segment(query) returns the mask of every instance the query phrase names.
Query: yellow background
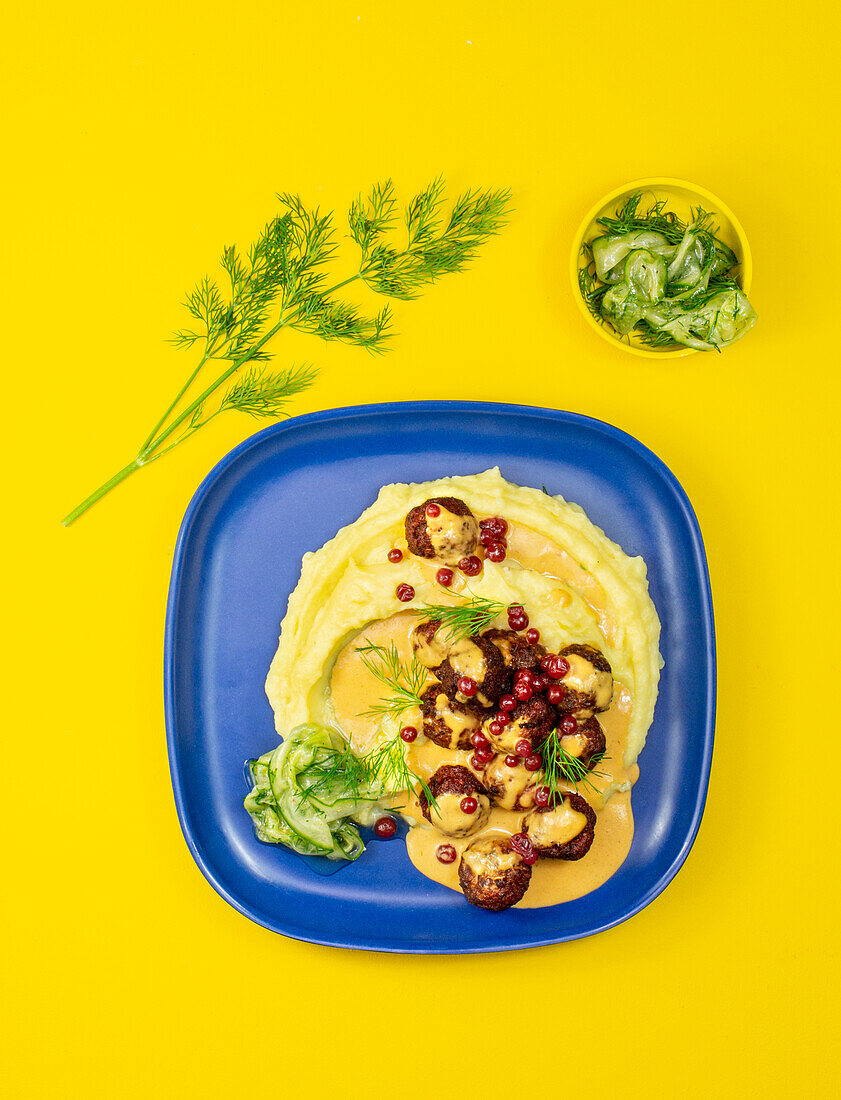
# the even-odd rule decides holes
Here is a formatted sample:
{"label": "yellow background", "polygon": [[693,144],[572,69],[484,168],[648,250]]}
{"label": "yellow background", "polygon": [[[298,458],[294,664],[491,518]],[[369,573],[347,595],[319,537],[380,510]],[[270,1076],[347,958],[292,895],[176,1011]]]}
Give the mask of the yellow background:
{"label": "yellow background", "polygon": [[[837,777],[821,760],[836,758],[837,585],[838,231],[839,16],[833,3],[583,4],[218,3],[47,3],[15,5],[4,22],[3,370],[5,691],[3,1076],[9,1097],[237,1096],[394,1097],[557,1095],[830,1097],[837,1094],[839,989]],[[454,192],[470,185],[513,187],[515,216],[472,270],[395,309],[399,338],[387,358],[285,334],[274,343],[278,365],[310,358],[322,373],[292,411],[415,397],[509,400],[581,411],[621,426],[661,455],[687,489],[706,539],[715,599],[720,668],[717,743],[706,818],[687,864],[664,894],[633,920],[596,938],[526,953],[456,958],[391,957],[313,947],[266,932],[231,910],[203,880],[181,837],[170,788],[162,711],[163,616],[174,540],[184,508],[205,472],[258,424],[234,413],[123,486],[67,531],[58,518],[132,456],[192,362],[162,342],[185,319],[178,302],[228,242],[248,243],[285,188],[343,214],[355,192],[391,174],[405,196],[441,171]],[[753,249],[756,331],[725,354],[651,363],[610,347],[588,328],[570,294],[567,253],[577,223],[596,198],[624,181],[660,173],[694,180],[721,196],[742,220]]]}

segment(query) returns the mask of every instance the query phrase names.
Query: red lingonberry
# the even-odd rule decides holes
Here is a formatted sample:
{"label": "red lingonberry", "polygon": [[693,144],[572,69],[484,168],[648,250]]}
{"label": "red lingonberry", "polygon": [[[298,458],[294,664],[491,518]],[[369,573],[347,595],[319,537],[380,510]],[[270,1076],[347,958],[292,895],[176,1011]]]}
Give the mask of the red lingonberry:
{"label": "red lingonberry", "polygon": [[480,558],[475,555],[470,555],[460,559],[458,566],[459,570],[468,576],[477,576],[482,570],[482,563]]}
{"label": "red lingonberry", "polygon": [[387,816],[383,816],[376,821],[374,827],[375,834],[382,839],[389,839],[393,837],[397,830],[396,821],[392,818]]}
{"label": "red lingonberry", "polygon": [[532,865],[536,862],[538,857],[530,839],[526,833],[519,833],[512,836],[510,840],[511,848],[518,853],[526,864]]}
{"label": "red lingonberry", "polygon": [[466,697],[471,697],[477,694],[478,686],[476,682],[473,678],[466,676],[462,676],[457,682],[457,689],[459,693]]}
{"label": "red lingonberry", "polygon": [[550,795],[549,787],[543,786],[536,789],[534,796],[536,806],[540,807],[544,807],[548,806]]}

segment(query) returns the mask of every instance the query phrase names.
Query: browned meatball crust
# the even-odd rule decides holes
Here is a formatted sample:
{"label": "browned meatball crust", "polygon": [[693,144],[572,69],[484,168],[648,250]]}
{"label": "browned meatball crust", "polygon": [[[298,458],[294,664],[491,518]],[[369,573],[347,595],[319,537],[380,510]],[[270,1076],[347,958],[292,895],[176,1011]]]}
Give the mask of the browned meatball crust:
{"label": "browned meatball crust", "polygon": [[457,543],[452,546],[453,553],[444,555],[448,558],[473,554],[478,546],[479,526],[471,510],[462,500],[452,497],[438,497],[429,499],[408,511],[405,521],[405,531],[409,552],[422,558],[431,559],[441,556],[440,549],[436,550],[428,528],[428,520],[426,509],[429,504],[435,504],[453,515],[470,517],[473,522],[466,524]]}
{"label": "browned meatball crust", "polygon": [[431,620],[420,624],[413,629],[411,639],[414,654],[420,663],[431,671],[440,682],[445,693],[450,699],[465,703],[468,698],[458,693],[458,680],[466,674],[476,681],[477,694],[469,699],[486,707],[492,706],[504,692],[507,674],[501,653],[493,643],[481,636],[451,640],[439,631],[440,621]]}
{"label": "browned meatball crust", "polygon": [[538,643],[530,643],[523,635],[511,630],[492,628],[482,635],[493,643],[501,650],[506,666],[510,669],[520,669],[533,668],[547,652],[544,646]]}
{"label": "browned meatball crust", "polygon": [[475,906],[492,911],[503,911],[522,899],[530,883],[532,869],[511,846],[508,837],[485,836],[479,838],[463,851],[459,866],[459,881],[466,900]]}
{"label": "browned meatball crust", "polygon": [[[499,753],[514,753],[518,742],[524,739],[530,740],[533,749],[538,749],[555,726],[557,721],[557,710],[541,696],[537,695],[525,702],[521,702],[507,715],[508,721],[503,726],[495,715],[483,723],[482,731],[495,751]],[[502,725],[501,732],[494,732],[493,726]]]}
{"label": "browned meatball crust", "polygon": [[423,666],[429,668],[435,668],[442,662],[447,652],[447,646],[442,636],[435,637],[441,624],[439,620],[428,620],[420,623],[412,629],[410,637],[414,655]]}
{"label": "browned meatball crust", "polygon": [[527,701],[518,703],[510,714],[513,725],[519,737],[527,738],[532,742],[533,748],[537,749],[546,739],[557,723],[558,717],[557,709],[541,695],[536,695]]}
{"label": "browned meatball crust", "polygon": [[[593,843],[596,823],[596,813],[586,800],[580,794],[569,791],[562,791],[545,807],[537,807],[525,817],[523,827],[539,856],[572,861],[577,861],[585,856]],[[567,807],[586,818],[586,822],[579,832],[563,843],[551,842],[552,826],[552,816],[563,809]]]}
{"label": "browned meatball crust", "polygon": [[591,768],[595,767],[596,763],[594,759],[604,754],[606,747],[606,740],[604,730],[596,717],[592,715],[585,720],[579,721],[577,733],[565,734],[560,730],[558,731],[559,743],[566,752]]}
{"label": "browned meatball crust", "polygon": [[[421,811],[428,822],[440,831],[451,836],[465,836],[477,830],[487,819],[490,807],[490,801],[485,788],[478,778],[468,769],[460,765],[441,765],[429,780],[428,788],[437,805],[431,806],[425,791],[421,791],[418,800]],[[476,807],[468,814],[460,804],[465,797],[473,797]]]}
{"label": "browned meatball crust", "polygon": [[[475,677],[477,685],[477,693],[474,698],[484,706],[491,707],[504,692],[507,680],[507,672],[500,651],[492,642],[481,636],[475,636],[468,639],[462,639],[452,644],[447,658],[437,667],[432,669],[435,676],[439,679],[446,694],[453,699],[458,696],[460,702],[464,698],[458,695],[458,680],[465,674],[465,669],[475,670],[473,661],[463,661],[471,646],[477,647],[481,652],[481,658],[478,663],[483,675]],[[471,656],[476,657],[475,651]]]}
{"label": "browned meatball crust", "polygon": [[[559,682],[564,688],[564,697],[559,705],[562,710],[584,718],[595,712],[599,713],[607,710],[611,702],[613,691],[612,669],[604,654],[595,647],[585,644],[571,644],[562,649],[559,655],[570,663],[570,670]],[[582,682],[586,682],[586,686],[582,687]]]}
{"label": "browned meatball crust", "polygon": [[422,695],[423,732],[427,738],[442,747],[449,749],[469,749],[471,745],[470,736],[479,729],[484,718],[484,712],[481,706],[469,702],[463,704],[449,698],[443,690],[442,685],[432,685]]}

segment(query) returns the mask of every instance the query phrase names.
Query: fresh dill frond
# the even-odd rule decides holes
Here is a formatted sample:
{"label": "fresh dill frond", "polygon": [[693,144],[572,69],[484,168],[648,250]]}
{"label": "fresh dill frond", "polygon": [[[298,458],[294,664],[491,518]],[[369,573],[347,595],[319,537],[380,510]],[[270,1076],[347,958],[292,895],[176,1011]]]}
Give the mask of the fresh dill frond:
{"label": "fresh dill frond", "polygon": [[479,247],[499,232],[506,222],[511,196],[509,191],[468,191],[455,201],[448,217],[442,218],[444,182],[439,176],[410,201],[405,212],[406,244],[401,248],[389,243],[385,239],[395,220],[396,201],[391,180],[377,186],[365,201],[361,196],[354,202],[349,215],[349,225],[352,236],[362,251],[359,275],[373,291],[390,297],[407,300],[417,297],[422,288],[446,274],[460,271],[476,257]]}
{"label": "fresh dill frond", "polygon": [[397,735],[374,749],[363,758],[372,781],[379,782],[384,791],[393,792],[401,791],[416,792],[416,784],[423,792],[432,807],[437,804],[427,783],[409,767],[406,757],[406,745]]}
{"label": "fresh dill frond", "polygon": [[255,417],[278,417],[283,415],[284,407],[291,397],[309,387],[317,375],[317,370],[307,365],[300,365],[278,372],[269,372],[264,368],[250,369],[233,383],[222,399],[220,410],[235,409]]}
{"label": "fresh dill frond", "polygon": [[436,605],[428,604],[417,609],[427,620],[440,622],[440,629],[443,638],[453,641],[476,636],[490,628],[495,620],[505,609],[505,605],[497,601],[474,595],[466,596],[453,593],[464,602],[452,605]]}
{"label": "fresh dill frond", "polygon": [[340,748],[321,749],[314,764],[307,771],[308,785],[301,790],[304,797],[311,799],[340,787],[346,791],[346,796],[359,801],[377,801],[380,792],[375,792],[363,795],[363,791],[370,789],[371,773],[364,756],[356,755],[346,741]]}
{"label": "fresh dill frond", "polygon": [[596,220],[610,235],[627,233],[640,229],[653,230],[662,233],[671,244],[678,244],[682,239],[687,227],[685,223],[672,211],[666,211],[667,200],[663,199],[652,202],[645,210],[641,211],[640,206],[644,196],[644,192],[635,192],[627,198],[624,204],[616,210],[614,218],[603,216]]}
{"label": "fresh dill frond", "polygon": [[[333,213],[307,207],[299,196],[286,192],[278,195],[282,210],[267,223],[244,255],[232,246],[224,248],[220,260],[223,274],[219,281],[208,275],[202,278],[183,302],[192,322],[174,333],[169,343],[180,350],[200,349],[199,360],[133,459],[61,520],[67,527],[125,478],[182,443],[222,411],[241,411],[253,416],[284,416],[287,399],[311,385],[317,372],[309,367],[274,373],[254,372],[254,365],[271,357],[265,346],[284,328],[296,329],[328,341],[339,341],[375,353],[386,351],[392,332],[389,306],[371,316],[335,293],[358,281],[387,297],[409,300],[444,273],[461,271],[477,256],[478,248],[504,226],[510,200],[508,191],[469,191],[456,200],[448,216],[442,214],[444,183],[440,177],[407,203],[405,214],[407,241],[397,248],[384,239],[396,220],[397,202],[392,181],[374,187],[367,202],[357,199],[349,209],[350,233],[362,251],[358,269],[348,277],[331,282],[327,272],[338,255]],[[197,375],[215,363],[218,374],[195,396]],[[232,379],[248,363],[248,373]],[[233,379],[226,392],[220,388]]]}
{"label": "fresh dill frond", "polygon": [[357,647],[356,651],[369,672],[389,688],[391,694],[383,698],[362,716],[368,717],[399,716],[410,708],[424,705],[421,696],[427,677],[427,671],[414,657],[407,663],[402,662],[395,644],[391,642],[388,647],[370,643]]}
{"label": "fresh dill frond", "polygon": [[592,781],[592,776],[603,777],[603,773],[596,771],[590,765],[596,765],[606,757],[604,753],[595,754],[588,765],[570,754],[562,747],[558,730],[554,729],[550,734],[541,749],[542,763],[539,782],[548,788],[550,795],[550,801],[562,791],[560,784],[564,782],[572,783],[577,788],[582,787],[595,791],[599,790]]}
{"label": "fresh dill frond", "polygon": [[658,350],[682,350],[685,346],[674,340],[668,332],[655,330],[645,320],[641,320],[635,327],[633,331],[638,336],[641,343],[650,348]]}

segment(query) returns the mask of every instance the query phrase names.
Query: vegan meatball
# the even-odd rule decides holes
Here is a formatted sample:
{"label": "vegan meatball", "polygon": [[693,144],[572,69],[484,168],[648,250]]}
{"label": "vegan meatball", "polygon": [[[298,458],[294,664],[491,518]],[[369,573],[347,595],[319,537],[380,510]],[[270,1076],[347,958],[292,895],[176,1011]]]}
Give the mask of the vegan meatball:
{"label": "vegan meatball", "polygon": [[481,707],[468,703],[463,704],[449,698],[439,685],[433,685],[422,694],[423,732],[427,738],[443,748],[452,749],[469,749],[471,735],[479,729],[484,716]]}
{"label": "vegan meatball", "polygon": [[[501,654],[494,644],[480,636],[458,639],[448,646],[447,656],[438,667],[432,669],[448,696],[462,702],[474,697],[483,707],[491,707],[503,693],[506,685],[507,674]],[[473,694],[461,691],[458,683],[465,678],[474,683],[475,689]]]}
{"label": "vegan meatball", "polygon": [[580,794],[570,791],[559,791],[546,807],[538,807],[525,816],[523,828],[538,855],[570,861],[578,860],[587,854],[593,842],[596,820],[596,813],[589,804]]}
{"label": "vegan meatball", "polygon": [[525,768],[523,762],[518,758],[516,763],[506,763],[506,756],[496,755],[486,766],[483,773],[484,784],[493,803],[503,809],[510,810],[526,810],[534,807],[537,774]]}
{"label": "vegan meatball", "polygon": [[564,696],[560,705],[562,709],[578,718],[588,718],[594,711],[598,713],[608,710],[613,694],[613,680],[611,666],[599,649],[586,644],[571,644],[561,650],[559,655],[568,663],[569,669],[560,681],[564,689]]}
{"label": "vegan meatball", "polygon": [[439,633],[440,621],[433,620],[422,622],[413,628],[410,635],[410,639],[414,655],[420,664],[429,669],[433,669],[439,666],[447,656],[448,646],[442,633]]}
{"label": "vegan meatball", "polygon": [[478,907],[494,911],[505,910],[522,899],[530,883],[532,869],[520,853],[513,849],[507,836],[482,836],[472,843],[463,851],[459,867],[459,881],[467,901]]}
{"label": "vegan meatball", "polygon": [[[449,698],[463,703],[474,699],[484,707],[491,707],[504,691],[507,674],[500,651],[493,643],[480,636],[451,640],[443,634],[438,621],[430,621],[419,624],[411,632],[411,643],[415,656],[423,666],[429,668],[440,682]],[[464,678],[473,683],[470,691],[462,692],[458,682]]]}
{"label": "vegan meatball", "polygon": [[571,756],[576,758],[590,767],[594,766],[593,758],[605,753],[606,741],[604,730],[596,717],[592,715],[585,720],[579,722],[577,732],[566,733],[559,729],[558,734],[561,748]]}
{"label": "vegan meatball", "polygon": [[506,665],[509,669],[515,669],[533,668],[547,652],[544,646],[538,643],[530,643],[523,635],[511,630],[492,628],[484,633],[483,637],[493,642],[501,652]]}
{"label": "vegan meatball", "polygon": [[435,803],[431,806],[425,792],[420,792],[419,803],[423,816],[437,829],[448,836],[457,837],[467,836],[481,827],[488,818],[490,807],[490,801],[483,785],[467,768],[459,765],[444,765],[439,767],[427,784]]}
{"label": "vegan meatball", "polygon": [[557,722],[557,710],[540,695],[536,695],[527,701],[518,703],[508,715],[508,723],[504,725],[496,718],[488,719],[483,726],[483,732],[495,751],[505,753],[512,753],[516,751],[518,743],[525,739],[531,743],[532,749],[536,750],[545,741]]}
{"label": "vegan meatball", "polygon": [[447,565],[457,565],[462,558],[474,554],[479,544],[479,524],[469,507],[463,501],[453,497],[435,497],[409,510],[405,520],[405,530],[408,547],[411,553],[422,558],[439,560]]}

